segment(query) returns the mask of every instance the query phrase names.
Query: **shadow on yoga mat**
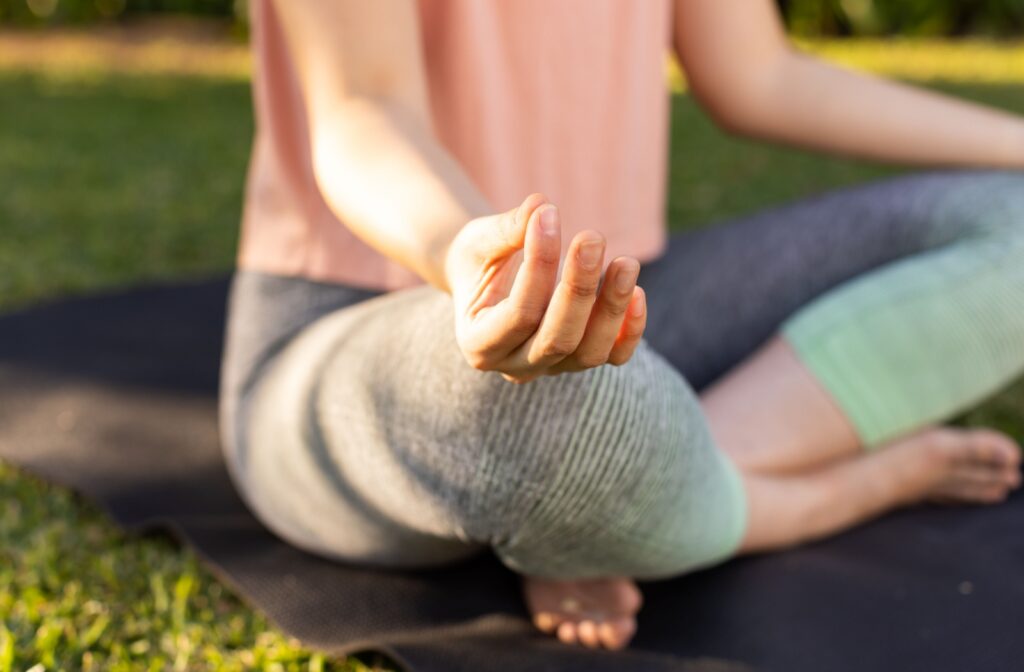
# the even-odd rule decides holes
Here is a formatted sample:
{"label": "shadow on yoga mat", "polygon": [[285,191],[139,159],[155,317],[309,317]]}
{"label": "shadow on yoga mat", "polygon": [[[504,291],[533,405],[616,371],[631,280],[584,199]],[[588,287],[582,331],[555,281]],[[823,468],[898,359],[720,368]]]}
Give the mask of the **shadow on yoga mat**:
{"label": "shadow on yoga mat", "polygon": [[511,670],[621,671],[626,670],[778,670],[787,672],[865,670],[1003,670],[1024,668],[1024,639],[1018,630],[1024,613],[1024,498],[1015,495],[1007,504],[983,510],[923,508],[894,515],[833,540],[786,553],[747,559],[672,581],[648,584],[636,642],[626,653],[593,652],[566,647],[531,631],[518,595],[516,578],[489,556],[437,572],[393,573],[345,566],[310,556],[274,538],[249,514],[235,494],[221,460],[216,431],[216,393],[227,281],[223,280],[147,288],[55,303],[0,318],[0,457],[97,500],[129,531],[163,526],[194,547],[216,573],[287,632],[312,647],[338,654],[363,649],[384,650],[416,672]]}

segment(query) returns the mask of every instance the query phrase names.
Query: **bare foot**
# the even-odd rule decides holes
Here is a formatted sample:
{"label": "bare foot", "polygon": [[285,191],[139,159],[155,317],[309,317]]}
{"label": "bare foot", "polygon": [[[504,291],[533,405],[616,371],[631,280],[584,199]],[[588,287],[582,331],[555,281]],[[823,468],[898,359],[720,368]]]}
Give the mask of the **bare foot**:
{"label": "bare foot", "polygon": [[569,644],[579,643],[590,648],[620,649],[626,646],[636,631],[636,614],[642,605],[642,595],[633,580],[625,578],[578,580],[552,580],[524,576],[523,581],[524,596],[535,625],[543,632],[556,635],[560,641]]}
{"label": "bare foot", "polygon": [[1002,501],[1021,484],[1021,449],[1015,441],[1003,433],[987,429],[963,429],[942,427],[927,430],[892,444],[887,450],[902,454],[909,479],[916,487],[912,489],[912,498],[917,501],[988,504]]}

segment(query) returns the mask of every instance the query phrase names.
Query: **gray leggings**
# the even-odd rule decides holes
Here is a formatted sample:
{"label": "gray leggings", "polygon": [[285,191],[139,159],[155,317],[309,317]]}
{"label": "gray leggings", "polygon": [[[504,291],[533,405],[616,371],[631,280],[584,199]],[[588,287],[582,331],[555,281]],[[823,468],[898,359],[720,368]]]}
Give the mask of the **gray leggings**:
{"label": "gray leggings", "polygon": [[[648,294],[649,316],[646,340],[629,363],[512,386],[496,374],[474,371],[463,360],[454,341],[450,299],[427,287],[381,295],[353,288],[248,272],[237,273],[233,284],[222,389],[224,447],[232,475],[251,508],[277,534],[301,548],[339,560],[399,567],[431,566],[490,548],[515,571],[550,577],[627,576],[649,578],[671,576],[722,561],[734,554],[746,526],[746,500],[737,470],[713,444],[694,393],[730,369],[772,335],[792,322],[810,351],[844,324],[857,322],[858,296],[847,280],[877,278],[869,294],[884,303],[890,269],[919,258],[914,278],[940,273],[926,252],[941,248],[986,264],[974,249],[1017,256],[1024,216],[1024,179],[1014,174],[969,172],[916,175],[835,192],[703,230],[672,236],[666,255],[643,268],[640,280]],[[1002,297],[981,323],[1001,342],[1024,343],[1024,278],[1002,274],[991,287]],[[1006,349],[968,399],[957,398],[901,419],[900,431],[943,418],[977,400],[978,389],[989,394],[1024,369],[1024,348]],[[885,334],[860,357],[885,356]],[[979,226],[993,209],[1000,212],[1000,226]],[[970,247],[962,242],[984,235],[991,244]],[[895,396],[913,390],[887,381]]]}

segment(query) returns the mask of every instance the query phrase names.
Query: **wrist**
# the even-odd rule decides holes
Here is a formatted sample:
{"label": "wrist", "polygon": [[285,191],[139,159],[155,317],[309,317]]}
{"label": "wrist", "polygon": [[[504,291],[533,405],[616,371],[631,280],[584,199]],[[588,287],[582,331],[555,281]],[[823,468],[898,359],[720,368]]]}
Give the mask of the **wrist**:
{"label": "wrist", "polygon": [[425,280],[438,289],[448,294],[452,294],[453,282],[450,255],[455,238],[452,233],[445,235],[440,235],[429,241],[426,246],[426,253],[424,261],[424,270],[421,274]]}

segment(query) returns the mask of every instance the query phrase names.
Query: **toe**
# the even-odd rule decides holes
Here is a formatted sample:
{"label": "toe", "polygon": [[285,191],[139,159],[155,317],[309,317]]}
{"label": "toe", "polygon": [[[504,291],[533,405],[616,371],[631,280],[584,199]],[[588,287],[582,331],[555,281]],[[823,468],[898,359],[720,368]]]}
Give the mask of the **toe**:
{"label": "toe", "polygon": [[534,625],[541,631],[547,634],[553,633],[561,622],[563,620],[552,612],[540,612],[535,615],[533,619]]}
{"label": "toe", "polygon": [[1015,469],[1008,473],[1005,477],[1004,483],[1012,490],[1015,490],[1019,488],[1021,484],[1021,474],[1019,470]]}
{"label": "toe", "polygon": [[1020,448],[1014,440],[1004,433],[989,429],[979,429],[972,431],[971,440],[972,448],[971,453],[974,460],[998,467],[1014,467],[1020,463]]}
{"label": "toe", "polygon": [[632,618],[618,618],[602,623],[599,627],[599,635],[603,646],[610,650],[618,650],[624,648],[632,638],[636,630],[636,621]]}
{"label": "toe", "polygon": [[612,622],[602,622],[598,627],[598,633],[602,646],[608,649],[614,650],[620,648],[620,637],[617,629]]}
{"label": "toe", "polygon": [[577,633],[576,624],[570,621],[565,621],[558,626],[557,631],[557,637],[562,643],[569,644],[575,644],[577,641]]}
{"label": "toe", "polygon": [[957,494],[957,499],[962,502],[981,504],[993,504],[1001,502],[1005,500],[1008,493],[1008,488],[1002,484],[997,482],[993,483],[991,482],[986,484],[976,483],[963,485]]}
{"label": "toe", "polygon": [[584,620],[579,623],[577,627],[577,638],[580,643],[589,648],[600,648],[601,644],[598,625],[594,620]]}
{"label": "toe", "polygon": [[571,581],[552,580],[524,577],[524,595],[535,626],[542,632],[555,635],[560,641],[569,644],[579,643],[592,648],[620,648],[628,642],[635,630],[635,615],[642,603],[640,591],[631,580],[620,578],[595,579]]}
{"label": "toe", "polygon": [[973,500],[983,504],[993,504],[1001,502],[1005,500],[1008,494],[1008,488],[999,483],[983,487],[977,490]]}

